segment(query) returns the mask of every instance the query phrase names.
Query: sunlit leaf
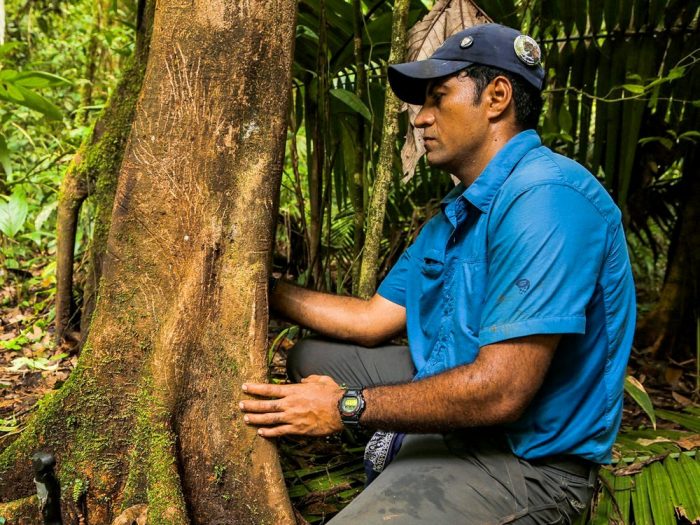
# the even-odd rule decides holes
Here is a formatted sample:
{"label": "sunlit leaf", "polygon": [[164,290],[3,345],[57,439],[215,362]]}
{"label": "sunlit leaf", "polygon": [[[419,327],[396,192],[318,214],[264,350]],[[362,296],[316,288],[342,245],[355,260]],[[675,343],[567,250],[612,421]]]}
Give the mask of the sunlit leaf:
{"label": "sunlit leaf", "polygon": [[44,206],[41,210],[37,215],[34,222],[34,226],[37,231],[41,230],[43,225],[57,207],[59,202],[56,200],[51,202]]}
{"label": "sunlit leaf", "polygon": [[19,192],[15,192],[7,201],[0,202],[0,232],[13,239],[17,233],[22,230],[25,221],[28,213],[29,207],[25,196]]}
{"label": "sunlit leaf", "polygon": [[46,72],[38,71],[19,72],[13,80],[13,84],[29,88],[40,88],[57,86],[62,85],[71,85],[70,81],[62,77]]}
{"label": "sunlit leaf", "polygon": [[61,120],[62,114],[59,108],[44,97],[30,90],[23,86],[14,84],[8,81],[0,82],[0,100],[3,100],[24,106],[41,113],[51,120]]}
{"label": "sunlit leaf", "polygon": [[654,428],[656,428],[656,417],[652,402],[642,384],[638,380],[631,376],[626,376],[624,384],[624,389],[649,417]]}
{"label": "sunlit leaf", "polygon": [[676,423],[691,431],[700,433],[700,418],[691,414],[682,412],[674,412],[660,409],[655,412],[659,417]]}
{"label": "sunlit leaf", "polygon": [[634,94],[643,94],[645,90],[645,86],[637,84],[623,84],[621,87],[627,91],[628,91]]}

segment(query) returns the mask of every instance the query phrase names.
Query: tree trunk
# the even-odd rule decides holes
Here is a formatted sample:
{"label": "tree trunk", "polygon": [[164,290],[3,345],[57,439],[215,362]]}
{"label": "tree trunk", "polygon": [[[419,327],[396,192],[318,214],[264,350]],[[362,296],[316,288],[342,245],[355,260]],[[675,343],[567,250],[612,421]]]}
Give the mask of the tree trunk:
{"label": "tree trunk", "polygon": [[157,3],[147,70],[120,173],[99,294],[91,330],[75,371],[60,391],[44,401],[24,432],[0,457],[0,497],[5,501],[29,496],[34,490],[27,458],[38,446],[56,453],[67,516],[91,523],[108,523],[123,510],[137,504],[148,504],[148,524],[167,523],[294,523],[275,447],[244,424],[238,408],[243,381],[264,380],[267,324],[267,279],[283,157],[295,21],[295,2],[288,0],[242,3],[222,0],[206,2],[166,0]]}
{"label": "tree trunk", "polygon": [[[358,288],[359,297],[368,298],[375,292],[379,262],[379,249],[382,235],[388,192],[391,181],[394,152],[398,130],[398,115],[401,103],[387,85],[379,158],[375,180],[367,214],[367,227],[365,244],[360,273],[360,280]],[[410,4],[409,0],[395,0],[392,25],[392,41],[389,59],[389,63],[397,63],[403,60],[406,52],[406,33],[407,21]]]}
{"label": "tree trunk", "polygon": [[[357,134],[357,147],[350,186],[354,213],[353,224],[354,228],[353,237],[352,281],[352,290],[355,295],[359,288],[359,281],[361,262],[361,256],[364,243],[365,204],[364,196],[365,178],[365,125],[364,118],[358,114],[356,118]],[[360,100],[364,99],[366,84],[365,64],[363,54],[363,21],[361,0],[352,0],[353,14],[353,45],[355,68],[355,93]]]}
{"label": "tree trunk", "polygon": [[691,152],[684,161],[683,182],[685,189],[682,193],[684,200],[672,240],[665,280],[659,300],[654,309],[641,321],[636,334],[636,347],[648,349],[651,356],[660,357],[662,353],[680,360],[695,356],[697,350],[696,329],[699,312],[700,268],[700,189],[700,180],[697,176],[699,155]]}
{"label": "tree trunk", "polygon": [[90,249],[90,262],[83,297],[81,320],[81,339],[85,341],[95,302],[110,221],[115,191],[125,145],[130,132],[138,97],[144,77],[153,21],[154,0],[140,0],[138,8],[136,50],[121,79],[111,96],[108,105],[95,123],[90,135],[75,154],[61,184],[57,214],[57,281],[55,329],[56,338],[60,341],[68,331],[75,327],[78,316],[73,304],[73,273],[75,240],[80,209],[86,198],[92,197],[96,204],[95,226]]}

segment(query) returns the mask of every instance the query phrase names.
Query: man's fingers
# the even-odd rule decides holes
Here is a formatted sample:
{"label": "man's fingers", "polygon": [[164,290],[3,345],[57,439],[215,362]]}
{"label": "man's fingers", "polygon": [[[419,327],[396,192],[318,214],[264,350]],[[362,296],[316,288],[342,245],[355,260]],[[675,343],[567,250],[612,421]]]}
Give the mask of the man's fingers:
{"label": "man's fingers", "polygon": [[281,412],[285,409],[281,405],[280,400],[247,400],[239,402],[240,409],[246,412],[258,413]]}
{"label": "man's fingers", "polygon": [[244,416],[244,421],[248,424],[260,426],[275,425],[280,425],[286,423],[284,416],[284,414],[280,412],[274,413],[267,413],[259,414],[249,413]]}
{"label": "man's fingers", "polygon": [[298,433],[293,425],[284,425],[268,428],[259,428],[257,432],[259,436],[267,438],[271,438],[278,437],[286,435],[297,435]]}
{"label": "man's fingers", "polygon": [[263,383],[246,383],[242,385],[243,391],[251,395],[270,397],[283,397],[286,395],[286,391],[293,385],[279,385]]}

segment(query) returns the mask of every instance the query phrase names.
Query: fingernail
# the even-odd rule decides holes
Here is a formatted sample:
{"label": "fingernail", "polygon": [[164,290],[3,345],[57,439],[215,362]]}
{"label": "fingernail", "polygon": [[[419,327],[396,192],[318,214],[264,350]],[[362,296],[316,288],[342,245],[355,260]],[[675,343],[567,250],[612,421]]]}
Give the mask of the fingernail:
{"label": "fingernail", "polygon": [[246,416],[244,416],[243,420],[245,420],[243,421],[247,423],[249,422],[249,418],[246,414]]}
{"label": "fingernail", "polygon": [[248,389],[248,385],[247,384],[243,384],[242,386],[242,390],[245,391],[249,390]]}
{"label": "fingernail", "polygon": [[244,403],[242,402],[239,403],[239,407],[242,411],[244,408]]}
{"label": "fingernail", "polygon": [[263,432],[260,428],[257,432],[258,435],[263,436]]}

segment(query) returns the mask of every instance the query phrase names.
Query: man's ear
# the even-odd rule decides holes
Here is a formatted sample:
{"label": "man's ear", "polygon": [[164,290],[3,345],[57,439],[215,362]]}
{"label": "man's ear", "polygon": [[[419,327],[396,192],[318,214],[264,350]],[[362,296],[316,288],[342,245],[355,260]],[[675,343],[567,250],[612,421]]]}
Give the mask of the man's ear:
{"label": "man's ear", "polygon": [[505,115],[510,107],[513,96],[513,88],[509,79],[504,76],[498,76],[486,87],[484,95],[488,104],[487,115],[491,119],[498,119]]}

